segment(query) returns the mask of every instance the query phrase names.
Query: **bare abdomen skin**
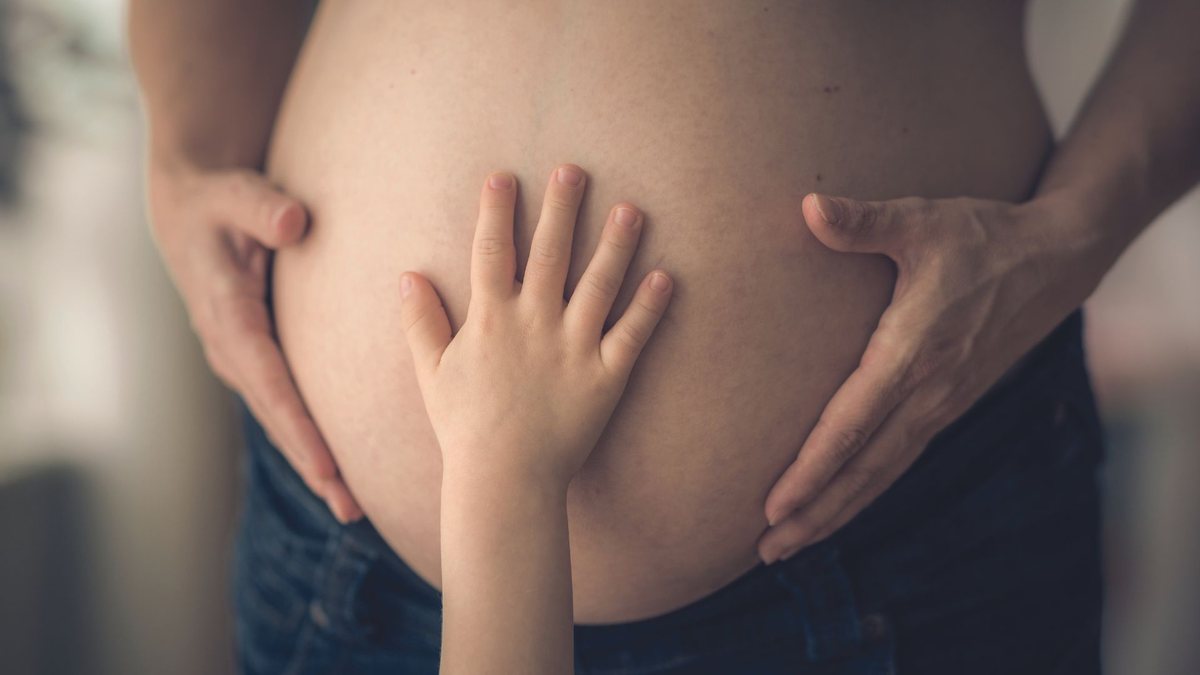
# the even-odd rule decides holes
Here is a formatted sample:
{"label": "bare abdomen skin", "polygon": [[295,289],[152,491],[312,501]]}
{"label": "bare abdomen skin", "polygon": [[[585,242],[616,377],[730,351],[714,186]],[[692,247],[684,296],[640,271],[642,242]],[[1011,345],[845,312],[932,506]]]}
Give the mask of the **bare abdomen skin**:
{"label": "bare abdomen skin", "polygon": [[578,162],[591,176],[576,235],[569,293],[589,259],[610,205],[628,199],[648,214],[643,240],[612,316],[624,310],[638,281],[656,265],[672,272],[677,291],[598,447],[571,486],[568,496],[576,618],[580,624],[628,621],[668,612],[713,592],[755,565],[766,492],[792,459],[829,397],[853,368],[891,294],[895,269],[882,256],[834,254],[811,237],[799,213],[802,196],[816,190],[868,199],[963,195],[1019,200],[1028,194],[1048,145],[1048,128],[1023,63],[1019,6],[991,2],[971,15],[955,3],[833,4],[825,8],[774,2],[532,2],[482,10],[483,3],[323,2],[284,102],[269,156],[270,176],[308,204],[314,217],[308,239],[276,256],[274,286],[278,333],[302,393],[365,512],[399,555],[433,585],[440,585],[438,522],[441,462],[399,322],[397,279],[406,268],[426,274],[440,292],[457,331],[469,299],[469,249],[482,179],[492,169],[512,170],[522,186],[516,235],[522,269],[546,178],[557,162]]}

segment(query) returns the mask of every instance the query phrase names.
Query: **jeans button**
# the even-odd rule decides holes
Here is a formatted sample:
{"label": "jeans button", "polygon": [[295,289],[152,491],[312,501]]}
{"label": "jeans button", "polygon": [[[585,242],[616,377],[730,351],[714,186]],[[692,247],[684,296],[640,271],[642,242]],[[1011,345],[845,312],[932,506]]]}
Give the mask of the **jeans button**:
{"label": "jeans button", "polygon": [[328,629],[330,622],[328,615],[318,600],[313,600],[309,606],[309,616],[315,625],[323,629]]}
{"label": "jeans button", "polygon": [[875,612],[865,615],[860,621],[860,630],[865,640],[870,641],[874,641],[879,639],[885,635],[886,631],[886,619],[881,613]]}
{"label": "jeans button", "polygon": [[1066,419],[1067,411],[1065,402],[1060,400],[1057,403],[1054,410],[1054,426],[1057,428],[1062,426]]}

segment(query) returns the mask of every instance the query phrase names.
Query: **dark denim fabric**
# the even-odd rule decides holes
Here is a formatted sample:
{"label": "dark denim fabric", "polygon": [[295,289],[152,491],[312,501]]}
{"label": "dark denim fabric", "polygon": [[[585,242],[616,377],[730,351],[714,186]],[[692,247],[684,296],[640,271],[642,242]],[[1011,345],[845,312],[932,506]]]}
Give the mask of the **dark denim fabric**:
{"label": "dark denim fabric", "polygon": [[[775,565],[759,565],[716,592],[684,608],[651,619],[614,625],[576,627],[576,670],[582,674],[688,673],[813,674],[1098,674],[1102,594],[1098,470],[1105,454],[1082,344],[1082,309],[1071,314],[1031,355],[1025,363],[931,442],[917,462],[884,494],[835,535]],[[235,556],[238,661],[247,673],[437,673],[440,638],[440,595],[391,552],[368,522],[341,527],[297,477],[249,414],[244,412],[248,446],[246,498]]]}

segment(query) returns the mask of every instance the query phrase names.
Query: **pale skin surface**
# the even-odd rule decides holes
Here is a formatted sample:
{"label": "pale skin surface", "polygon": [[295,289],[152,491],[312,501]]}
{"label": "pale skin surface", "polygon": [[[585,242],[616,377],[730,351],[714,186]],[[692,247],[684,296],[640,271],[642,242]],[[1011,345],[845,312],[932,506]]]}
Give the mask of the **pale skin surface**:
{"label": "pale skin surface", "polygon": [[[455,330],[462,324],[469,294],[468,251],[474,187],[482,174],[503,168],[530,185],[563,161],[585,166],[592,180],[581,213],[566,291],[573,292],[611,203],[628,200],[645,210],[647,233],[631,264],[631,278],[639,279],[655,266],[669,266],[676,281],[675,300],[632,375],[625,398],[568,491],[575,617],[581,624],[627,621],[668,612],[715,591],[758,563],[767,491],[792,460],[827,400],[852,370],[890,296],[895,270],[885,257],[836,255],[804,228],[800,201],[816,187],[875,198],[966,194],[1016,201],[1029,195],[1050,138],[1020,51],[1021,8],[999,2],[964,11],[956,4],[879,10],[877,5],[768,3],[751,13],[740,3],[607,2],[494,4],[330,2],[319,9],[280,109],[266,165],[269,177],[310,207],[309,235],[275,258],[276,327],[297,384],[353,493],[386,540],[419,575],[440,588],[441,460],[408,355],[395,349],[399,313],[394,281],[404,268],[419,271],[436,286]],[[521,270],[539,210],[519,202],[515,239]],[[618,313],[628,304],[633,288],[626,284],[614,304]],[[929,53],[911,50],[913,39],[938,44]],[[853,37],[870,49],[830,48]]]}
{"label": "pale skin surface", "polygon": [[[271,175],[313,209],[310,237],[277,260],[278,326],[302,393],[355,495],[396,550],[432,583],[439,583],[440,454],[407,359],[382,360],[396,345],[394,276],[409,266],[435,282],[456,329],[466,309],[469,184],[496,165],[531,179],[565,156],[586,164],[595,179],[576,236],[575,261],[596,245],[603,204],[630,198],[647,209],[648,237],[632,263],[634,279],[662,259],[676,274],[677,298],[635,370],[626,396],[568,494],[576,620],[619,621],[657,614],[703,596],[764,557],[816,540],[860,510],[916,459],[928,434],[954,417],[1087,293],[1144,225],[1197,179],[1200,91],[1186,68],[1198,58],[1188,32],[1197,22],[1194,3],[1142,2],[1122,52],[1032,196],[1049,137],[1020,53],[1020,3],[873,5],[763,3],[763,16],[711,2],[679,14],[671,3],[590,6],[529,4],[500,16],[396,3],[329,5],[318,20],[275,132]],[[238,102],[253,100],[265,87],[221,79],[221,110],[189,118],[167,93],[156,96],[142,65],[155,147],[205,167],[255,166],[269,115],[237,117]],[[804,193],[817,189],[860,198],[966,196],[956,200],[845,203],[854,237],[830,228]],[[518,209],[517,238],[523,253],[536,215]],[[766,518],[792,514],[760,540]],[[221,156],[193,158],[212,138]],[[972,261],[970,265],[913,265],[917,260]],[[572,290],[583,267],[573,264],[566,290]],[[633,291],[626,287],[615,302],[619,313]],[[824,432],[808,435],[824,409]]]}

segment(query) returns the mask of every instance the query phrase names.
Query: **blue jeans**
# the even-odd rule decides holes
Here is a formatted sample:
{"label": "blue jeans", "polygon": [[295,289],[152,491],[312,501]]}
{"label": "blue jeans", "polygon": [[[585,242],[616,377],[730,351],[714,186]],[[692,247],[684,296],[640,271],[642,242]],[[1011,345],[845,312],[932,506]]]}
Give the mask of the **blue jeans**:
{"label": "blue jeans", "polygon": [[[581,675],[652,673],[815,674],[1014,675],[1099,673],[1102,592],[1098,472],[1105,453],[1082,343],[1082,310],[1075,311],[1033,350],[1030,359],[932,440],[915,464],[881,496],[836,534],[780,563],[758,566],[707,597],[659,617],[615,625],[579,625],[575,627],[576,669]],[[441,624],[440,595],[387,547],[368,521],[341,527],[291,469],[246,411],[247,482],[234,563],[238,661],[246,673],[437,673]]]}

